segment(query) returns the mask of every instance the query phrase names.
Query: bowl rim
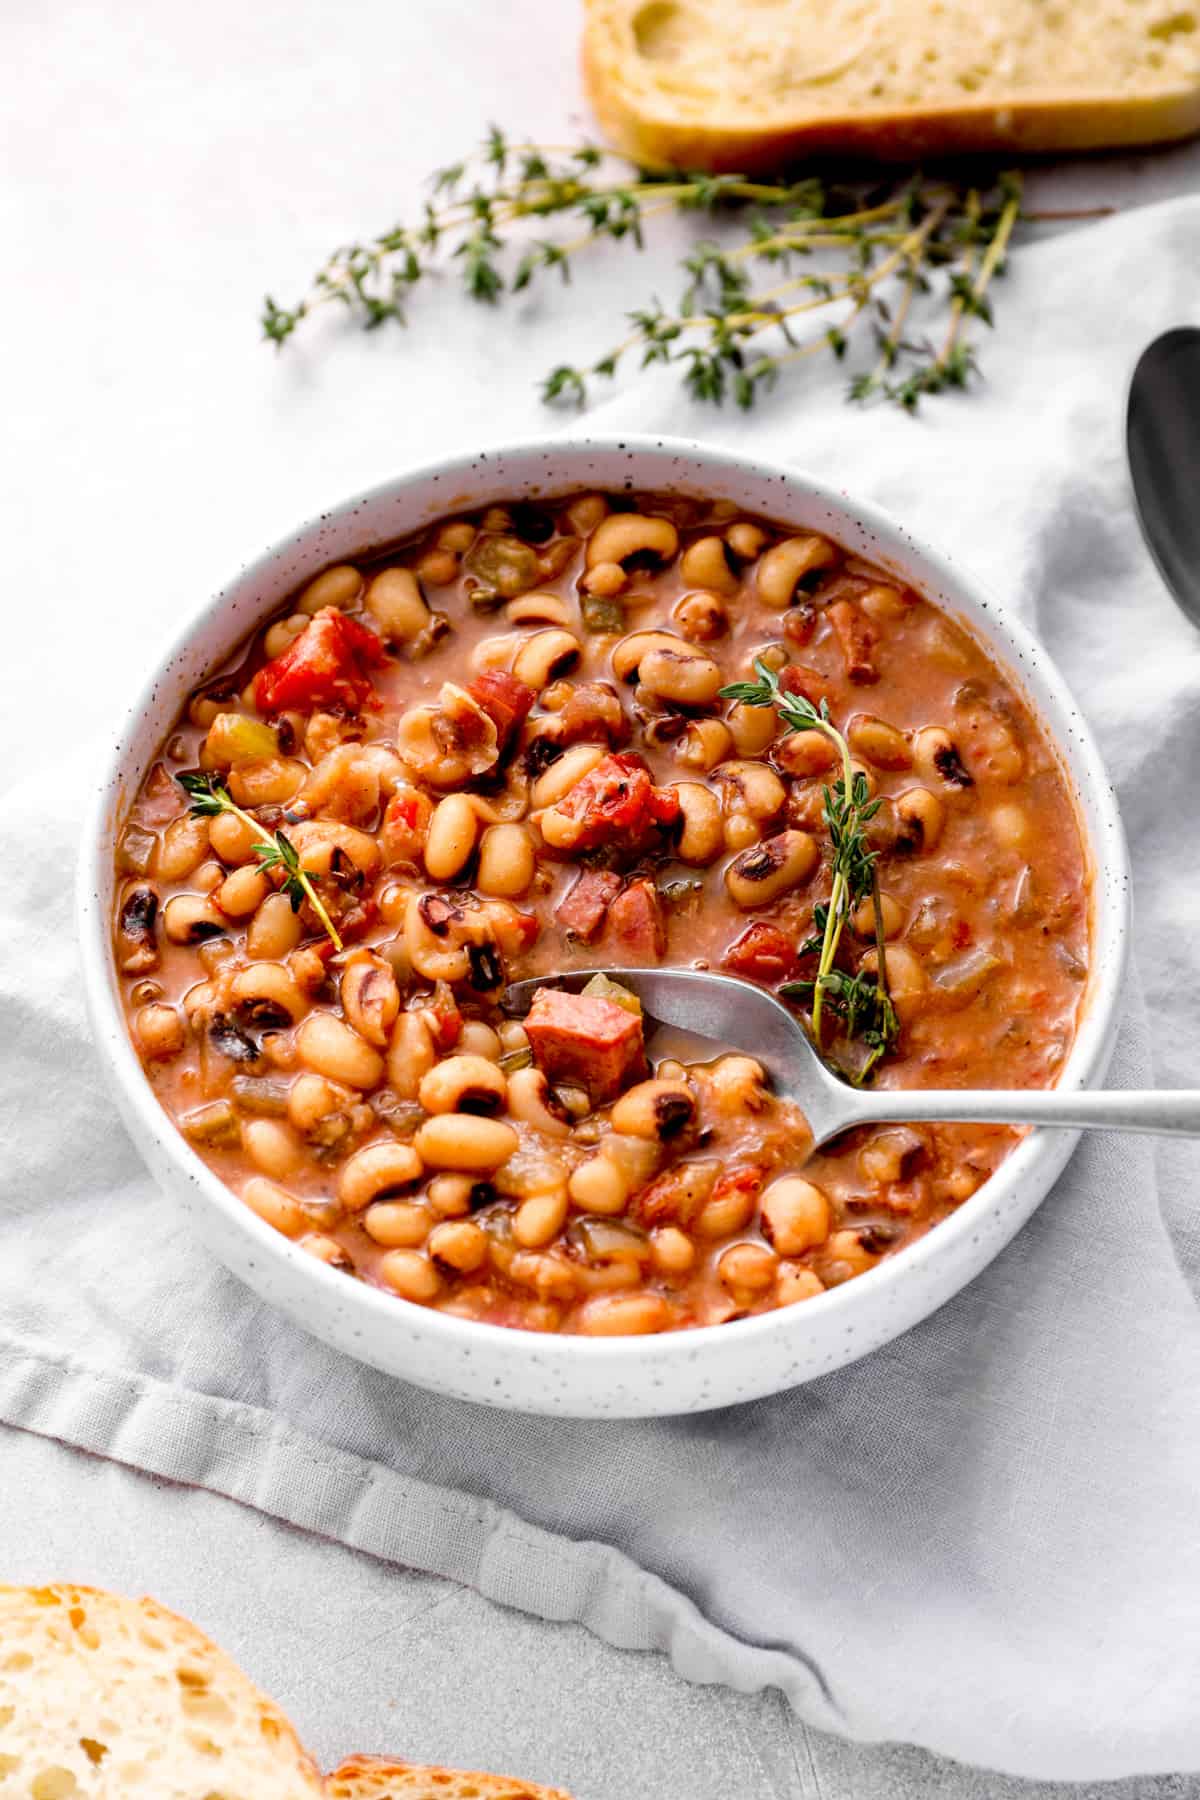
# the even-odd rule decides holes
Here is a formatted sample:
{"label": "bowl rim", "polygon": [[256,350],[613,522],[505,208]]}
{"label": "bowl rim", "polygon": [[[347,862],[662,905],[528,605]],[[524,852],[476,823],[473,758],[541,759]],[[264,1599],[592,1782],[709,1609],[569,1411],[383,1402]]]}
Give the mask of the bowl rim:
{"label": "bowl rim", "polygon": [[[741,1348],[803,1328],[802,1320],[838,1320],[900,1284],[914,1284],[928,1266],[948,1260],[973,1230],[983,1209],[996,1213],[1069,1134],[1033,1128],[974,1195],[915,1242],[859,1276],[803,1303],[724,1323],[647,1335],[598,1337],[497,1325],[406,1304],[398,1297],[335,1272],[258,1218],[195,1152],[161,1106],[133,1048],[117,993],[109,919],[102,897],[113,845],[108,818],[120,814],[132,738],[176,661],[229,604],[233,590],[270,573],[300,542],[317,538],[333,521],[421,486],[443,487],[446,509],[455,503],[446,483],[492,461],[563,458],[561,493],[573,488],[571,460],[616,452],[648,460],[645,488],[653,492],[656,463],[667,488],[670,465],[685,462],[718,485],[723,473],[800,488],[805,499],[830,506],[891,546],[902,567],[905,545],[931,569],[945,589],[965,593],[1009,641],[1003,648],[985,634],[986,649],[1027,700],[1069,780],[1092,873],[1091,963],[1079,1026],[1057,1086],[1072,1092],[1102,1075],[1112,1048],[1129,951],[1131,875],[1126,841],[1114,790],[1089,724],[1047,648],[981,582],[924,535],[910,530],[884,508],[797,465],[675,435],[615,431],[502,439],[411,466],[314,513],[246,563],[186,620],[155,655],[125,708],[88,807],[77,865],[76,918],[87,1008],[97,1048],[122,1101],[165,1160],[173,1164],[248,1248],[293,1264],[293,1273],[312,1294],[314,1318],[326,1297],[346,1300],[368,1331],[377,1322],[385,1334],[401,1306],[412,1338],[484,1352],[502,1347],[511,1359],[527,1351],[542,1371],[557,1363],[616,1373],[641,1364],[655,1371],[717,1353],[735,1331]],[[1038,679],[1077,723],[1069,746],[1052,728],[1015,663]],[[1093,807],[1099,828],[1088,828],[1084,802]],[[244,623],[229,648],[248,635]],[[1001,1238],[983,1267],[1008,1241]],[[934,602],[948,612],[948,594]]]}

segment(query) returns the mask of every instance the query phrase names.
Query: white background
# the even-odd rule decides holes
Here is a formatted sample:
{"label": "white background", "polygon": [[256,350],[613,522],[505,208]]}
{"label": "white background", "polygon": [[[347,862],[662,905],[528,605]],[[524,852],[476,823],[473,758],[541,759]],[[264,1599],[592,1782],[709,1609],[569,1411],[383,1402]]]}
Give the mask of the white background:
{"label": "white background", "polygon": [[[431,454],[547,427],[534,383],[549,364],[597,352],[619,334],[622,308],[675,286],[664,264],[600,250],[589,278],[498,316],[443,295],[414,303],[412,330],[357,337],[330,323],[277,357],[257,341],[261,295],[291,300],[333,245],[410,213],[428,169],[459,157],[490,121],[556,142],[586,125],[576,74],[577,11],[560,0],[359,0],[339,6],[278,0],[56,5],[10,0],[0,21],[3,421],[0,703],[0,785],[36,768],[51,743],[104,731],[162,639],[238,564],[319,505]],[[910,1751],[854,1749],[805,1731],[772,1695],[749,1698],[685,1687],[659,1659],[618,1654],[581,1632],[501,1612],[467,1591],[370,1562],[201,1492],[175,1490],[28,1435],[0,1434],[0,1579],[78,1579],[154,1593],[209,1628],[281,1701],[327,1759],[358,1748],[500,1767],[571,1786],[581,1800],[873,1800],[873,1795],[1043,1796],[1066,1791],[974,1776]],[[1045,203],[1137,202],[1194,189],[1200,158],[1189,151],[1049,171],[1036,180]],[[1161,1780],[1102,1790],[1113,1795],[1200,1795],[1200,1782]],[[680,414],[675,426],[720,435],[720,416]]]}

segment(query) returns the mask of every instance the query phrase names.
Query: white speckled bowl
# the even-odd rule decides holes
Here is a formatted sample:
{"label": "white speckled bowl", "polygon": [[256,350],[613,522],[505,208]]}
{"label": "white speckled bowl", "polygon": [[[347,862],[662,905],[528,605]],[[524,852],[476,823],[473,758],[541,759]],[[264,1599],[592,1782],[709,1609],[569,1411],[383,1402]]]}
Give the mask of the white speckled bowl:
{"label": "white speckled bowl", "polygon": [[1092,969],[1083,1021],[1060,1084],[1076,1088],[1102,1079],[1114,1039],[1128,928],[1128,858],[1113,794],[1090,733],[1047,654],[965,575],[876,510],[790,467],[765,464],[688,442],[627,438],[542,441],[450,460],[400,477],[335,507],[301,527],[243,571],[184,628],[131,707],[101,778],[81,853],[79,922],[90,1016],[123,1119],[161,1185],[189,1215],[212,1251],[262,1296],[329,1344],[392,1374],[461,1398],[538,1413],[596,1416],[657,1415],[715,1408],[800,1384],[869,1352],[922,1319],[965,1285],[997,1254],[1043,1199],[1073,1148],[1076,1134],[1032,1132],[977,1194],[917,1244],[849,1283],[804,1304],[724,1326],[626,1340],[549,1336],[469,1322],[405,1303],[319,1264],[257,1218],[206,1167],[161,1111],[126,1034],[115,981],[110,932],[114,838],[125,809],[189,691],[300,583],[328,563],[389,542],[450,511],[510,498],[584,488],[666,489],[730,499],[772,518],[826,531],[856,552],[900,571],[913,586],[964,620],[1028,697],[1056,743],[1078,803],[1095,870]]}

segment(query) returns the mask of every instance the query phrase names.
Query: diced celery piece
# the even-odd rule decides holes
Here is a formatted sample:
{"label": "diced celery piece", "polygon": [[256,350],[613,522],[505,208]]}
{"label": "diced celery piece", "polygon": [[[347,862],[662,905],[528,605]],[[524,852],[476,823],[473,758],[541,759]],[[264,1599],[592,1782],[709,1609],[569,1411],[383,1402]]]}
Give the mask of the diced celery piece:
{"label": "diced celery piece", "polygon": [[638,996],[600,972],[590,979],[581,991],[585,996],[605,999],[638,1016],[642,1014],[642,1006]]}

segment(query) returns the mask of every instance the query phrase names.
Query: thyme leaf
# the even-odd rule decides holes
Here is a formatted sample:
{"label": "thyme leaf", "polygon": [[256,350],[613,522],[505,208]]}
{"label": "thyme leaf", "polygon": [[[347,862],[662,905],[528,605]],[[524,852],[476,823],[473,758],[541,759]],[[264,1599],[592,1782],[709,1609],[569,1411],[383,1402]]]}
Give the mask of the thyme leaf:
{"label": "thyme leaf", "polygon": [[[861,1085],[896,1042],[899,1026],[887,985],[886,961],[876,868],[876,851],[871,848],[865,830],[883,802],[871,799],[866,775],[853,769],[847,740],[832,723],[827,701],[815,707],[805,696],[784,690],[778,673],[758,659],[753,666],[757,681],[731,684],[720,691],[723,698],[753,706],[773,706],[788,731],[819,730],[835,749],[842,769],[839,778],[823,787],[824,818],[830,841],[831,888],[828,900],[813,905],[813,934],[799,946],[800,954],[816,954],[817,970],[813,979],[783,984],[780,994],[810,1003],[810,1031],[816,1048],[824,1054],[826,1013],[837,1018],[847,1039],[861,1038],[867,1053],[850,1078]],[[868,898],[873,906],[878,969],[848,974],[836,961],[846,923],[856,908]]]}
{"label": "thyme leaf", "polygon": [[[282,873],[283,879],[279,891],[285,893],[296,913],[308,901],[336,951],[343,950],[342,940],[317,892],[311,877],[302,867],[295,847],[282,830],[276,830],[269,841],[256,841],[251,847],[263,873]],[[189,797],[189,813],[199,817],[214,817],[224,813],[233,814],[257,834],[263,827],[252,815],[238,806],[214,773],[178,773],[175,779]]]}
{"label": "thyme leaf", "polygon": [[321,306],[337,303],[364,329],[407,322],[410,292],[440,273],[457,270],[467,295],[490,306],[524,292],[553,270],[568,283],[577,259],[602,240],[643,248],[651,221],[670,212],[710,229],[694,238],[679,262],[683,283],[676,308],[653,301],[628,313],[625,334],[595,361],[555,365],[540,384],[548,404],[584,406],[594,382],[612,380],[620,372],[668,364],[696,401],[750,408],[790,364],[824,352],[849,365],[848,400],[888,402],[912,413],[927,396],[966,388],[977,367],[966,326],[993,327],[993,283],[1002,274],[1018,228],[1045,216],[1024,211],[1019,173],[966,183],[916,172],[885,183],[865,177],[848,182],[647,170],[596,146],[554,147],[513,139],[493,125],[476,153],[434,175],[420,216],[335,250],[291,308],[266,297],[260,319],[263,337],[280,349]]}

